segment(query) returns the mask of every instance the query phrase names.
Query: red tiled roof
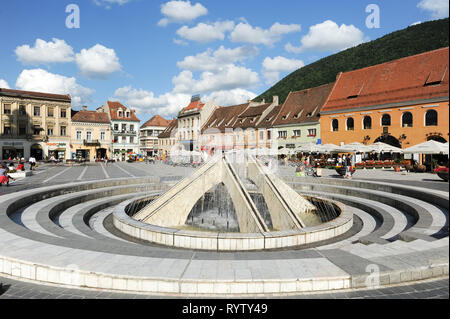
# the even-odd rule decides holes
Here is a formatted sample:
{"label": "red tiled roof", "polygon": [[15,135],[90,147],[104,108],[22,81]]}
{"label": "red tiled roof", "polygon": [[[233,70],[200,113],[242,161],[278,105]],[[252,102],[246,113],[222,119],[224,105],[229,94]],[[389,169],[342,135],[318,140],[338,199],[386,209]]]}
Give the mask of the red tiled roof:
{"label": "red tiled roof", "polygon": [[177,119],[172,119],[174,120],[171,120],[164,131],[158,135],[158,138],[167,138],[171,137],[171,134],[174,129],[177,128]]}
{"label": "red tiled roof", "polygon": [[156,115],[142,125],[141,128],[150,127],[150,126],[157,127],[167,127],[170,123],[171,121],[165,119],[159,115]]}
{"label": "red tiled roof", "polygon": [[[123,105],[119,102],[117,102],[107,101],[108,106],[109,106],[111,118],[112,120],[129,121],[135,121],[140,122],[140,120],[136,117],[135,112],[134,110],[129,109]],[[119,117],[117,111],[122,108],[123,113],[123,117]],[[129,118],[125,117],[125,110],[129,110],[131,113]]]}
{"label": "red tiled roof", "polygon": [[276,119],[273,123],[273,125],[280,125],[301,123],[314,122],[319,121],[318,115],[322,107],[328,98],[333,87],[334,83],[324,85],[299,91],[290,92],[281,109]]}
{"label": "red tiled roof", "polygon": [[72,117],[72,122],[83,122],[96,123],[100,123],[109,124],[110,122],[107,113],[103,112],[89,111],[82,110],[75,113]]}
{"label": "red tiled roof", "polygon": [[256,128],[256,126],[260,120],[261,117],[263,113],[272,103],[267,103],[261,105],[248,107],[242,114],[240,114],[237,120],[233,125],[233,128],[240,128],[246,130],[244,129],[251,128]]}
{"label": "red tiled roof", "polygon": [[0,96],[4,95],[5,96],[10,96],[19,97],[30,98],[51,99],[62,100],[67,102],[71,102],[71,97],[70,95],[66,95],[47,93],[28,91],[17,90],[2,88],[0,88]]}
{"label": "red tiled roof", "polygon": [[448,97],[449,93],[449,47],[443,48],[408,57],[369,67],[339,74],[334,88],[327,103],[322,108],[322,112],[334,111],[390,104],[441,97]]}
{"label": "red tiled roof", "polygon": [[264,118],[259,124],[258,122],[257,128],[270,128],[272,127],[275,120],[276,120],[277,116],[282,108],[282,105],[276,105]]}
{"label": "red tiled roof", "polygon": [[181,110],[179,113],[179,115],[183,115],[185,113],[192,111],[199,111],[203,108],[205,104],[200,101],[202,100],[194,100],[196,101],[191,101],[189,105]]}

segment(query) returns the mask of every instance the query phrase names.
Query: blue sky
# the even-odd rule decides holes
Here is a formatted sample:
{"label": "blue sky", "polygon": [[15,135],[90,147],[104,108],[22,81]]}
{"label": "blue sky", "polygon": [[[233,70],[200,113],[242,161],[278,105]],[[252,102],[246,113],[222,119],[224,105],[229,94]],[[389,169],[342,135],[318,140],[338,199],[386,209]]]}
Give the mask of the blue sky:
{"label": "blue sky", "polygon": [[[220,105],[231,105],[241,103],[260,94],[289,73],[316,60],[366,41],[372,40],[415,23],[448,17],[448,1],[438,0],[367,1],[237,0],[162,1],[154,0],[16,0],[2,2],[0,9],[0,29],[2,33],[0,56],[0,87],[58,93],[72,94],[74,108],[78,110],[82,104],[93,110],[109,99],[117,100],[135,109],[143,122],[156,113],[171,118],[187,104],[191,95],[201,94],[204,101],[214,99]],[[65,21],[74,11],[66,12],[66,7],[74,3],[79,9],[79,28],[68,28]],[[366,7],[374,3],[379,9],[379,28],[367,26],[366,18],[375,11],[366,12]]]}

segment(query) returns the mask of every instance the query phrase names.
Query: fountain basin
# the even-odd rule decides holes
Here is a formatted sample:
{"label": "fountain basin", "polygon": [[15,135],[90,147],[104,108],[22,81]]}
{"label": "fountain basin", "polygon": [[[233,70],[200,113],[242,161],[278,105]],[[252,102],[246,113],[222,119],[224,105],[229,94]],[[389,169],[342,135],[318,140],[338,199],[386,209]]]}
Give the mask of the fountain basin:
{"label": "fountain basin", "polygon": [[122,232],[132,237],[152,243],[159,244],[171,247],[201,250],[222,251],[250,251],[259,250],[278,249],[290,247],[302,246],[330,239],[345,233],[353,226],[353,214],[350,209],[340,202],[316,197],[309,197],[313,200],[319,200],[334,206],[339,212],[338,217],[327,222],[314,226],[299,229],[253,233],[243,233],[216,231],[200,231],[158,226],[142,222],[135,219],[129,215],[130,208],[136,205],[136,202],[152,199],[149,197],[126,201],[116,206],[113,216],[113,223],[116,228]]}

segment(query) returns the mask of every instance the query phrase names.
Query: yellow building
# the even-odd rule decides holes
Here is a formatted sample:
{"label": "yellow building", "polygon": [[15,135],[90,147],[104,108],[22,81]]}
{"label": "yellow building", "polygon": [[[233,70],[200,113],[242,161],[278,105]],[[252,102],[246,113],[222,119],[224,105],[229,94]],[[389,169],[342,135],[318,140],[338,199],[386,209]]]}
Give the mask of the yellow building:
{"label": "yellow building", "polygon": [[83,107],[83,109],[72,116],[71,145],[71,155],[72,159],[84,159],[90,161],[100,160],[106,158],[111,159],[111,149],[112,145],[111,134],[111,127],[108,115],[106,112],[93,111],[87,111],[86,107]]}
{"label": "yellow building", "polygon": [[0,88],[0,159],[6,159],[16,157],[23,157],[27,159],[32,155],[38,160],[53,156],[62,160],[70,158],[70,134],[69,136],[70,129],[71,99],[70,95],[64,95],[36,92],[15,90]]}

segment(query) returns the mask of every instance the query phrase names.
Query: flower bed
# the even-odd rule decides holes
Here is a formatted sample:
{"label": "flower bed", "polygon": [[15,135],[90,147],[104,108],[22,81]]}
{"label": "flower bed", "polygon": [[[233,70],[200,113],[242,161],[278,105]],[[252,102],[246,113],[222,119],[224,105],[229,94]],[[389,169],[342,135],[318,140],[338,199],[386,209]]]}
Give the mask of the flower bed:
{"label": "flower bed", "polygon": [[449,181],[449,168],[447,167],[439,167],[434,170],[434,174],[435,173],[442,179],[447,182]]}

